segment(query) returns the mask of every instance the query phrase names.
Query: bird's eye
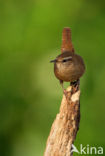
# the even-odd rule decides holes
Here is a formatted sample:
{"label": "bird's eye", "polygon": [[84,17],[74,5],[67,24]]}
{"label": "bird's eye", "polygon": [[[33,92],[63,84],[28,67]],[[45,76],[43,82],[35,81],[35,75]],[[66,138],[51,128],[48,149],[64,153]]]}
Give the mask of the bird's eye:
{"label": "bird's eye", "polygon": [[72,57],[66,57],[68,58],[64,58],[62,62],[65,62],[73,60],[72,59]]}
{"label": "bird's eye", "polygon": [[64,58],[63,62],[67,62],[69,60],[65,59]]}

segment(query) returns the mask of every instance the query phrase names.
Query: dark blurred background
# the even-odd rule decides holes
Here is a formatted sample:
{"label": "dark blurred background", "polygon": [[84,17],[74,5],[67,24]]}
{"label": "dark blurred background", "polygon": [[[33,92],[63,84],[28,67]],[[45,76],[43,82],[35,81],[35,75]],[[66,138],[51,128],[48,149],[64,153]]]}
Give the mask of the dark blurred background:
{"label": "dark blurred background", "polygon": [[62,1],[50,0],[12,0],[6,1],[1,0],[0,3],[0,156],[42,156],[44,151],[48,134],[53,121],[56,115],[59,111],[60,104],[62,97],[62,90],[57,79],[55,77],[53,71],[53,65],[48,62],[60,53],[62,31],[64,27],[70,27],[72,31],[72,40],[76,52],[84,58],[86,66],[86,72],[81,81],[81,117],[80,128],[75,143],[75,144],[78,149],[80,144],[99,147],[100,146],[105,147],[105,2],[102,0],[68,0]]}

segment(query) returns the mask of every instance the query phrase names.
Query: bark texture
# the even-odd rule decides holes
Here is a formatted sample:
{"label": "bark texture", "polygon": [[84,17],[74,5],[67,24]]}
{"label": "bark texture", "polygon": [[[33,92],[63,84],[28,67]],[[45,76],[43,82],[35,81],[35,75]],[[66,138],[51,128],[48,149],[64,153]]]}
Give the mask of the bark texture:
{"label": "bark texture", "polygon": [[75,85],[77,86],[69,86],[67,90],[65,91],[67,92],[66,95],[63,95],[62,101],[61,103],[60,110],[59,114],[57,114],[56,118],[52,125],[50,133],[48,138],[46,147],[45,151],[44,156],[72,156],[71,150],[72,148],[72,144],[73,144],[76,137],[77,132],[79,128],[80,114],[80,104],[79,99],[80,95],[79,84]]}

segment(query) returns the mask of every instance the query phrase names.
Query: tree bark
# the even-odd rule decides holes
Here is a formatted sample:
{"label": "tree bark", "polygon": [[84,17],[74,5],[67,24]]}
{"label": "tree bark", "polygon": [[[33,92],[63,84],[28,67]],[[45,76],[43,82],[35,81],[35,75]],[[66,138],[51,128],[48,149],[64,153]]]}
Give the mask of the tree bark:
{"label": "tree bark", "polygon": [[75,85],[77,86],[69,86],[66,91],[66,97],[64,94],[63,96],[60,108],[60,110],[59,114],[57,114],[56,118],[53,124],[52,125],[49,137],[48,138],[46,147],[45,151],[44,156],[72,156],[73,154],[72,152],[71,154],[72,144],[73,144],[76,137],[77,132],[79,128],[80,114],[80,104],[79,100],[80,94],[79,85]]}

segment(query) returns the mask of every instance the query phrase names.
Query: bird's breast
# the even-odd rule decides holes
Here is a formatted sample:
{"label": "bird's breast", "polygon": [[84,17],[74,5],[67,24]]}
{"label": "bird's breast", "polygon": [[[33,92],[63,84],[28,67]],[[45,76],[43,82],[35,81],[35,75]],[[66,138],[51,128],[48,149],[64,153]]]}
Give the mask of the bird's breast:
{"label": "bird's breast", "polygon": [[64,81],[70,82],[74,81],[78,79],[82,76],[84,72],[84,68],[82,64],[75,64],[73,63],[65,65],[66,64],[60,63],[55,63],[54,67],[54,71],[55,75],[59,80],[63,80]]}
{"label": "bird's breast", "polygon": [[71,76],[74,75],[70,72],[72,72],[70,68],[72,68],[72,64],[68,69],[68,67],[63,65],[64,64],[57,63],[59,64],[55,64],[54,67],[54,72],[56,77],[60,80],[67,81],[71,81]]}

